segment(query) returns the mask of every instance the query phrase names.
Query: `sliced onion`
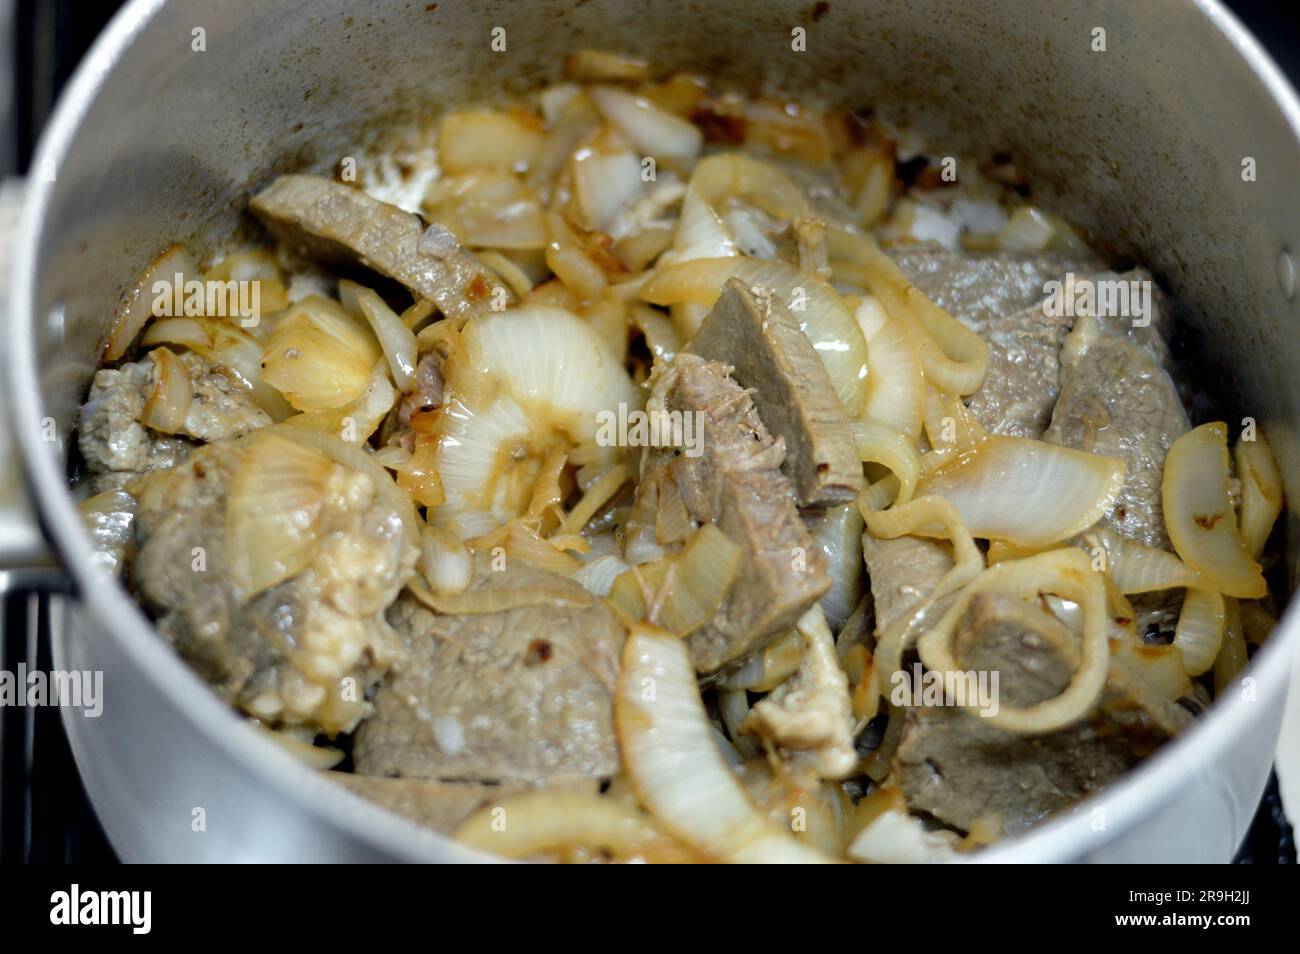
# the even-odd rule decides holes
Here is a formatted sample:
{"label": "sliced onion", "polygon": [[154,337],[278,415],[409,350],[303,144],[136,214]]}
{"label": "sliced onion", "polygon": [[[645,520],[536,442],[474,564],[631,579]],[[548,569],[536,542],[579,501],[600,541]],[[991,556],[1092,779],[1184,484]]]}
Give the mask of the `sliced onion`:
{"label": "sliced onion", "polygon": [[[351,443],[360,445],[366,443],[379,427],[396,402],[398,395],[389,380],[388,365],[381,359],[376,363],[365,391],[354,401],[339,408],[306,412],[289,417],[285,422],[300,427],[307,427],[327,432]],[[405,463],[409,469],[410,460],[408,454]]]}
{"label": "sliced onion", "polygon": [[655,309],[640,302],[631,302],[629,308],[629,314],[633,324],[641,330],[647,347],[653,356],[656,363],[670,361],[683,347],[682,337],[671,320]]}
{"label": "sliced onion", "polygon": [[516,558],[528,564],[558,576],[568,576],[582,566],[576,558],[560,549],[551,541],[541,537],[533,525],[535,521],[515,519],[493,533],[466,541],[474,549],[493,550],[501,546],[509,558]]}
{"label": "sliced onion", "polygon": [[[380,296],[370,289],[355,284],[354,290],[359,307],[379,342],[391,370],[394,382],[403,393],[408,393],[413,389],[417,347],[415,335],[389,307]],[[354,285],[346,280],[340,280],[340,294],[345,285]]]}
{"label": "sliced onion", "polygon": [[164,282],[172,288],[178,280],[181,291],[186,281],[197,278],[199,271],[196,264],[181,246],[174,244],[154,259],[127,293],[112,327],[104,353],[105,362],[120,359],[153,316],[152,306],[157,296],[154,290],[155,283]]}
{"label": "sliced onion", "polygon": [[436,594],[455,595],[467,590],[473,577],[473,559],[468,549],[461,540],[449,531],[423,523],[420,528],[421,542],[421,555],[416,567]]}
{"label": "sliced onion", "polygon": [[926,496],[883,511],[862,509],[866,530],[878,538],[891,539],[911,534],[943,537],[952,542],[955,563],[936,584],[933,590],[879,635],[874,655],[873,666],[878,694],[885,694],[890,678],[901,668],[903,655],[916,639],[918,626],[927,616],[938,601],[968,584],[984,570],[984,558],[954,506],[943,497]]}
{"label": "sliced onion", "polygon": [[1257,433],[1254,440],[1238,440],[1234,454],[1237,477],[1241,483],[1241,499],[1239,513],[1241,538],[1251,558],[1258,560],[1274,524],[1281,512],[1284,500],[1283,484],[1276,460],[1263,434]]}
{"label": "sliced onion", "polygon": [[698,860],[664,834],[635,806],[615,798],[590,792],[558,789],[544,789],[513,795],[480,809],[459,824],[451,837],[469,847],[513,859],[524,859],[551,851],[596,851],[620,861],[640,860],[663,863]]}
{"label": "sliced onion", "polygon": [[626,623],[648,622],[680,637],[685,636],[713,618],[739,573],[741,557],[739,546],[713,524],[705,524],[695,531],[680,553],[650,563],[634,567],[615,580],[609,595],[610,605]]}
{"label": "sliced onion", "polygon": [[334,301],[310,296],[296,304],[276,323],[261,352],[261,379],[282,392],[292,406],[301,411],[329,410],[343,406],[359,399],[370,383],[372,367],[383,353],[373,334]]}
{"label": "sliced onion", "polygon": [[240,446],[240,461],[231,483],[227,517],[227,558],[231,580],[244,601],[301,572],[309,566],[320,549],[317,528],[323,508],[337,478],[337,465],[327,456],[284,437],[272,429],[263,429],[245,437]]}
{"label": "sliced onion", "polygon": [[[1027,600],[1038,600],[1042,594],[1053,594],[1077,603],[1083,612],[1082,659],[1067,688],[1057,696],[1027,707],[1001,706],[996,713],[979,712],[989,723],[1016,733],[1041,734],[1063,728],[1087,714],[1104,688],[1109,662],[1107,597],[1102,574],[1093,571],[1088,556],[1080,550],[1067,546],[1021,560],[1004,562],[988,568],[967,586],[935,626],[918,640],[918,649],[924,666],[939,673],[963,671],[954,654],[952,644],[962,619],[974,597],[983,593],[1002,593]],[[969,699],[969,708],[978,708],[978,702]]]}
{"label": "sliced onion", "polygon": [[701,194],[697,186],[693,182],[687,187],[673,240],[672,251],[661,259],[662,264],[677,264],[698,259],[735,257],[740,254],[729,228],[725,225],[715,209]]}
{"label": "sliced onion", "polygon": [[1045,545],[1067,539],[1095,524],[1112,506],[1122,486],[1125,462],[1027,438],[991,436],[923,479],[917,493],[941,495],[955,504],[972,536],[1003,540],[1022,545]]}
{"label": "sliced onion", "polygon": [[730,258],[698,259],[669,267],[655,274],[641,289],[641,298],[657,305],[670,305],[684,302],[712,307],[717,300],[726,281],[734,277],[775,296],[787,305],[826,367],[841,402],[850,416],[858,416],[866,400],[867,356],[866,344],[854,318],[833,288],[806,275],[787,263],[739,257]]}
{"label": "sliced onion", "polygon": [[816,214],[797,184],[775,165],[740,153],[728,152],[701,159],[693,172],[690,185],[710,207],[720,210],[728,200],[738,199],[765,212],[776,219],[788,222],[800,217],[815,218]]}
{"label": "sliced onion", "polygon": [[868,371],[866,397],[862,415],[889,425],[914,443],[920,434],[925,391],[921,355],[914,339],[904,323],[889,318],[876,299],[867,296],[854,311],[854,316],[866,342]]}
{"label": "sliced onion", "polygon": [[670,166],[687,167],[694,162],[701,148],[703,139],[700,130],[688,121],[660,109],[647,99],[615,88],[596,86],[587,91],[589,96],[603,116],[645,156],[653,156]]}
{"label": "sliced onion", "polygon": [[[1204,580],[1172,553],[1130,540],[1106,528],[1098,526],[1084,535],[1083,542],[1090,550],[1100,545],[1106,556],[1106,568],[1123,594],[1145,593],[1180,588],[1195,588],[1204,586]],[[1017,558],[1031,554],[1002,556],[1002,559]],[[990,562],[994,561],[990,548]]]}
{"label": "sliced onion", "polygon": [[397,473],[397,485],[417,503],[427,508],[438,508],[446,502],[446,495],[439,467],[440,461],[438,440],[428,435],[418,434],[415,441],[415,446],[407,466]]}
{"label": "sliced onion", "polygon": [[191,383],[189,373],[185,365],[175,354],[165,347],[160,347],[148,352],[153,364],[154,383],[143,408],[141,422],[153,430],[168,434],[178,434],[183,432],[192,401]]}
{"label": "sliced onion", "polygon": [[827,569],[832,585],[820,602],[827,621],[832,629],[838,630],[859,602],[863,587],[862,516],[854,502],[829,509],[811,535],[813,542],[827,556]]}
{"label": "sliced onion", "polygon": [[616,579],[631,568],[617,554],[608,553],[596,557],[574,572],[570,578],[579,583],[592,594],[603,597],[608,595]]}
{"label": "sliced onion", "polygon": [[911,500],[920,477],[921,463],[914,445],[906,436],[886,424],[868,419],[858,419],[849,422],[861,461],[880,464],[889,469],[899,482],[899,487],[894,500],[895,504],[903,504]]}
{"label": "sliced onion", "polygon": [[903,810],[888,810],[881,813],[859,831],[848,848],[847,853],[853,860],[866,863],[901,864],[945,863],[957,860],[954,844],[955,838],[945,837],[948,833],[926,830],[920,821]]}
{"label": "sliced onion", "polygon": [[591,518],[597,513],[632,476],[627,467],[621,464],[616,464],[608,469],[589,486],[579,501],[565,517],[562,524],[564,532],[573,533],[580,532]]}
{"label": "sliced onion", "polygon": [[1191,683],[1186,672],[1183,653],[1173,645],[1147,644],[1136,638],[1125,638],[1113,642],[1115,663],[1130,670],[1140,679],[1140,685],[1160,699],[1172,702],[1184,697],[1191,691]]}
{"label": "sliced onion", "polygon": [[827,232],[832,254],[846,259],[858,269],[855,275],[861,285],[879,300],[890,317],[904,321],[914,336],[920,351],[927,381],[939,389],[963,395],[975,392],[983,381],[988,365],[988,347],[980,337],[931,301],[908,281],[896,264],[876,244],[869,236],[834,229]]}
{"label": "sliced onion", "polygon": [[724,674],[718,681],[718,685],[729,690],[747,690],[755,692],[768,692],[774,689],[797,671],[805,653],[805,641],[797,630],[791,630],[770,643],[759,652],[751,653],[740,666]]}
{"label": "sliced onion", "polygon": [[584,149],[576,154],[572,165],[574,190],[581,226],[589,230],[610,233],[619,213],[643,192],[647,184],[643,179],[640,160],[630,151],[606,152]]}
{"label": "sliced onion", "polygon": [[711,725],[701,701],[690,654],[680,639],[644,626],[636,626],[626,642],[615,694],[615,724],[628,775],[641,803],[670,831],[711,855],[742,863],[817,863],[831,860],[772,823],[749,799],[713,742]]}
{"label": "sliced onion", "polygon": [[571,79],[586,82],[641,81],[651,79],[650,67],[644,59],[607,51],[584,49],[567,55],[564,62],[565,75]]}
{"label": "sliced onion", "polygon": [[745,759],[754,758],[758,753],[757,739],[745,733],[742,727],[751,709],[747,691],[743,689],[720,688],[717,694],[717,704],[726,732],[721,741],[727,744],[719,746],[728,763],[734,767],[742,765]]}
{"label": "sliced onion", "polygon": [[458,594],[436,594],[418,577],[407,582],[407,588],[416,599],[435,612],[446,615],[474,615],[498,613],[524,607],[537,606],[553,608],[558,607],[588,607],[594,605],[595,597],[579,589],[576,594],[570,589],[545,584],[509,587],[503,586],[470,589]]}
{"label": "sliced onion", "polygon": [[1223,640],[1213,665],[1213,677],[1216,697],[1221,697],[1238,678],[1249,662],[1240,605],[1237,600],[1229,597],[1224,599],[1225,611]]}
{"label": "sliced onion", "polygon": [[1187,565],[1204,577],[1223,594],[1240,598],[1257,598],[1266,595],[1267,589],[1260,567],[1251,557],[1239,533],[1230,495],[1226,426],[1220,421],[1199,426],[1178,438],[1170,447],[1166,457],[1162,486],[1162,501],[1166,526],[1175,550]]}
{"label": "sliced onion", "polygon": [[1173,644],[1181,652],[1186,672],[1191,676],[1198,676],[1211,668],[1220,649],[1224,635],[1225,617],[1224,597],[1216,591],[1208,588],[1196,588],[1187,590],[1177,625]]}
{"label": "sliced onion", "polygon": [[448,174],[456,174],[478,168],[491,168],[517,172],[526,170],[541,151],[544,139],[539,120],[520,112],[466,111],[446,114],[440,122],[438,132],[438,157],[441,168]]}

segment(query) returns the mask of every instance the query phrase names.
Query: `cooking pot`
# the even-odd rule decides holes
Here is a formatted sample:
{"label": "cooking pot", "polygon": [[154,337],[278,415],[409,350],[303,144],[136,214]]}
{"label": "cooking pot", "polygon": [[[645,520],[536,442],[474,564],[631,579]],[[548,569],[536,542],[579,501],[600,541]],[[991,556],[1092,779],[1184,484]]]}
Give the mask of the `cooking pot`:
{"label": "cooking pot", "polygon": [[[63,719],[85,784],[112,844],[125,860],[472,860],[474,854],[366,803],[298,763],[224,705],[159,637],[127,592],[97,567],[66,479],[71,429],[121,294],[155,254],[177,240],[202,256],[232,233],[249,192],[279,171],[328,170],[392,123],[428,116],[447,106],[502,97],[558,77],[565,52],[588,46],[637,53],[663,69],[690,69],[747,87],[771,87],[804,99],[872,106],[917,128],[954,155],[982,157],[1007,150],[1035,184],[1035,200],[1105,238],[1113,255],[1147,264],[1177,297],[1188,339],[1203,358],[1198,384],[1265,429],[1279,459],[1290,501],[1300,500],[1300,340],[1294,252],[1300,245],[1300,102],[1252,37],[1214,0],[1011,2],[1007,0],[839,0],[797,7],[777,0],[464,2],[301,0],[134,0],[117,16],[85,59],[49,126],[34,162],[12,278],[2,357],[5,413],[25,477],[26,501],[10,487],[0,518],[0,580],[9,587],[66,589],[51,611],[54,665],[57,669],[103,671],[104,707],[98,719],[64,708]],[[1270,770],[1299,623],[1293,606],[1242,679],[1191,730],[1083,806],[978,856],[985,861],[1227,861],[1242,838]],[[1288,589],[1297,572],[1296,507],[1288,508]]]}

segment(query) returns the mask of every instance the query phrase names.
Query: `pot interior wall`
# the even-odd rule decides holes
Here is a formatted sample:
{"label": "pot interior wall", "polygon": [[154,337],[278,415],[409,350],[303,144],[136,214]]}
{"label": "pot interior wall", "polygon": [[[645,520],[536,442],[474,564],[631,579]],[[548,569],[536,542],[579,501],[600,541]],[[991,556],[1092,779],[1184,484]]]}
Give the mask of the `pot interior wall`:
{"label": "pot interior wall", "polygon": [[[328,169],[390,124],[428,119],[448,105],[494,99],[558,77],[565,52],[587,46],[636,53],[667,69],[689,68],[747,88],[768,87],[844,105],[869,106],[914,123],[951,153],[982,158],[1007,150],[1030,175],[1040,201],[1105,238],[1117,254],[1149,265],[1183,305],[1189,337],[1208,360],[1200,385],[1263,424],[1281,459],[1291,500],[1300,499],[1300,446],[1295,437],[1300,344],[1285,330],[1300,309],[1277,280],[1279,255],[1300,246],[1295,137],[1255,76],[1190,1],[1155,0],[1126,4],[1094,0],[1066,5],[985,0],[879,0],[792,5],[774,0],[632,3],[562,0],[414,3],[380,0],[362,5],[340,0],[253,0],[235,4],[145,4],[130,11],[147,21],[92,105],[76,139],[54,167],[57,183],[41,249],[39,349],[47,406],[66,434],[119,297],[152,256],[177,239],[201,253],[220,244],[236,228],[247,192],[271,174],[297,168]],[[1255,159],[1257,182],[1241,179],[1245,157]],[[794,28],[806,30],[806,50],[791,49]],[[496,28],[504,29],[505,52],[491,49]]]}

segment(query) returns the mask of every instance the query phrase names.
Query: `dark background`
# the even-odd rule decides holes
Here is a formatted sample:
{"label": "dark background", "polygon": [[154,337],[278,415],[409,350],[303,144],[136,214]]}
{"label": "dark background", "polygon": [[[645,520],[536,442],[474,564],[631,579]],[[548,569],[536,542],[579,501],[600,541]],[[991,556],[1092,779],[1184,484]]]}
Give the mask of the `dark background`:
{"label": "dark background", "polygon": [[[0,862],[108,862],[116,860],[86,799],[59,722],[57,708],[13,709],[0,709]],[[61,90],[90,44],[120,6],[118,0],[0,0],[0,43],[9,43],[10,50],[0,49],[0,69],[12,69],[12,75],[0,78],[0,175],[25,173],[36,143]],[[1268,49],[1294,83],[1300,84],[1300,29],[1293,0],[1228,0],[1228,4]],[[40,638],[47,611],[44,597],[0,597],[7,602],[0,616],[9,623],[0,650],[4,668],[12,669],[23,659],[30,668],[51,669],[47,645]],[[1295,862],[1296,855],[1291,831],[1283,815],[1275,781],[1271,782],[1238,860],[1247,863]],[[12,112],[5,116],[4,88],[12,90]]]}

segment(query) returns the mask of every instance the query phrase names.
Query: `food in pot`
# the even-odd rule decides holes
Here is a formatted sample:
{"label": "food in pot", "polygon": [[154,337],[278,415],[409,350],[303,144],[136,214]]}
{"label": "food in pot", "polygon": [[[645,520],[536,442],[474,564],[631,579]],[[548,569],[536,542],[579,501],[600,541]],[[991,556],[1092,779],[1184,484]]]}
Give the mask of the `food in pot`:
{"label": "food in pot", "polygon": [[956,859],[1076,807],[1175,737],[1238,678],[1273,609],[1270,536],[1283,493],[1265,434],[1248,419],[1238,435],[1204,413],[1214,391],[1171,346],[1174,310],[1142,269],[1116,273],[1068,226],[968,158],[951,165],[870,114],[745,96],[683,75],[657,79],[638,61],[589,51],[569,59],[570,79],[505,107],[456,110],[349,178],[295,173],[265,183],[248,204],[265,242],[226,249],[201,270],[187,249],[165,249],[129,293],[79,418],[86,522],[110,572],[119,573],[166,639],[228,703],[352,791],[474,847],[509,857],[566,860],[904,861]]}

